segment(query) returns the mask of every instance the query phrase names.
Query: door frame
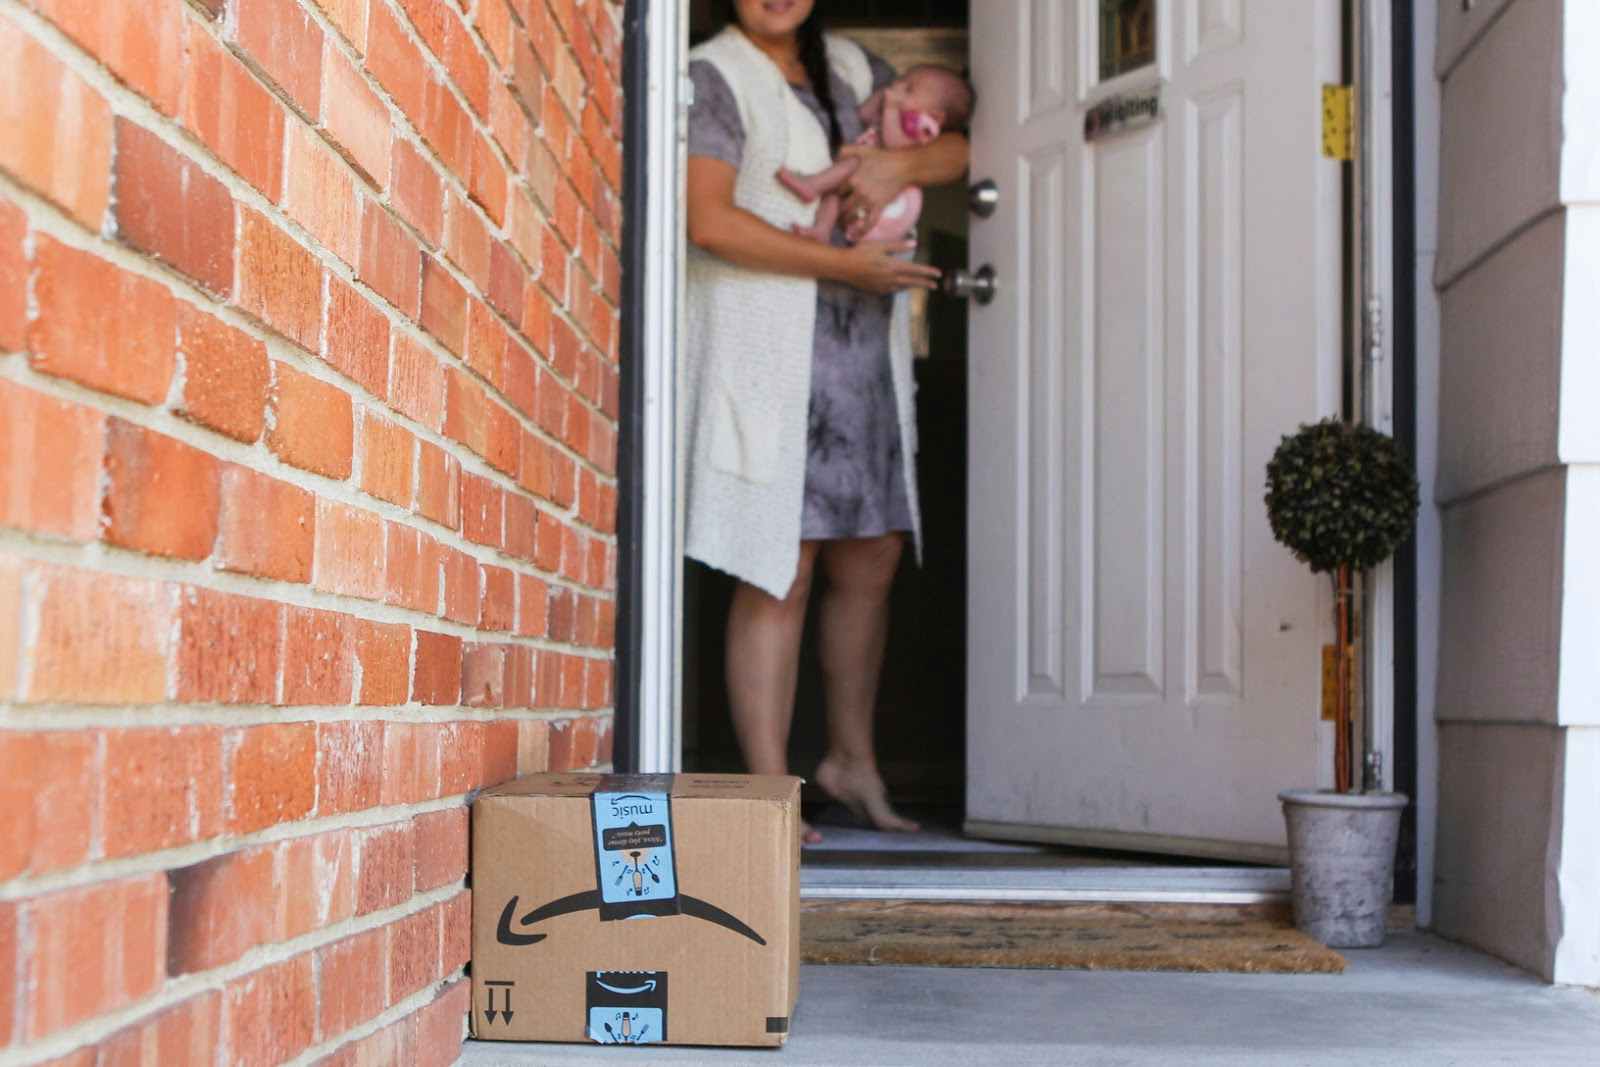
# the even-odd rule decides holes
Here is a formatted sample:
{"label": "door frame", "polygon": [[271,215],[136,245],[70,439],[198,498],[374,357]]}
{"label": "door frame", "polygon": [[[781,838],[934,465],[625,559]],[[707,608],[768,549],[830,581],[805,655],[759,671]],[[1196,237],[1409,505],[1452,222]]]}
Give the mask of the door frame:
{"label": "door frame", "polygon": [[[669,772],[680,770],[682,731],[682,647],[683,441],[679,339],[682,335],[681,289],[685,254],[681,195],[686,137],[683,125],[693,88],[685,75],[689,0],[626,0],[624,11],[624,203],[619,454],[619,493],[614,765],[622,771]],[[1360,350],[1372,358],[1371,413],[1379,428],[1415,438],[1415,348],[1409,306],[1411,265],[1394,254],[1413,246],[1415,218],[1411,175],[1396,181],[1395,156],[1414,160],[1415,134],[1409,102],[1410,19],[1397,15],[1408,0],[1349,0],[1365,38],[1363,84],[1363,161],[1355,165],[1368,245],[1366,290],[1382,307],[1384,324]],[[1383,785],[1416,794],[1416,665],[1414,569],[1403,555],[1398,566],[1385,564],[1374,577],[1368,633],[1368,702],[1383,763]],[[1406,94],[1397,117],[1394,93]],[[1406,228],[1406,242],[1397,243],[1397,226]],[[1414,838],[1407,842],[1414,871]]]}

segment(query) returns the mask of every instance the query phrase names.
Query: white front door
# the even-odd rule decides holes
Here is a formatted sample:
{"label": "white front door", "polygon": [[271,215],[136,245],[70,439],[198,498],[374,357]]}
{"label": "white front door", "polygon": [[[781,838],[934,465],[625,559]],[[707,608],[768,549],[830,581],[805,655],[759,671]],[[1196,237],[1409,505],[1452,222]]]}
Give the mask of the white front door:
{"label": "white front door", "polygon": [[[979,95],[971,177],[999,184],[1000,210],[971,224],[971,267],[992,264],[1000,285],[994,302],[970,311],[968,828],[979,834],[1280,862],[1285,838],[1276,794],[1281,788],[1327,783],[1330,737],[1319,721],[1320,649],[1328,610],[1321,584],[1272,541],[1261,500],[1265,465],[1281,434],[1337,409],[1340,324],[1339,165],[1320,156],[1319,85],[1338,80],[1338,0],[1155,0],[1151,5],[1091,0],[989,0],[973,5],[973,69]],[[1086,139],[1088,109],[1115,97],[1135,106],[1154,88],[1160,101],[1156,121]]]}

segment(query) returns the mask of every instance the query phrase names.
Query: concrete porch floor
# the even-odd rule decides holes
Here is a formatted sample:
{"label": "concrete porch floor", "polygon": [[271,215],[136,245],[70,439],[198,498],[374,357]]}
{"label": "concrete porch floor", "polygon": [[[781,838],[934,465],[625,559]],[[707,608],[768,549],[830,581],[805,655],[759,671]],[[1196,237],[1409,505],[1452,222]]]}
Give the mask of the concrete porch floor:
{"label": "concrete porch floor", "polygon": [[1494,959],[1420,933],[1397,935],[1381,950],[1346,953],[1351,965],[1342,976],[1277,976],[975,970],[874,967],[805,967],[793,1034],[784,1050],[657,1048],[622,1051],[607,1047],[467,1042],[461,1062],[466,1067],[494,1067],[598,1063],[810,1065],[958,1065],[1007,1061],[1018,1064],[1386,1064],[1600,1064],[1600,993],[1548,986]]}

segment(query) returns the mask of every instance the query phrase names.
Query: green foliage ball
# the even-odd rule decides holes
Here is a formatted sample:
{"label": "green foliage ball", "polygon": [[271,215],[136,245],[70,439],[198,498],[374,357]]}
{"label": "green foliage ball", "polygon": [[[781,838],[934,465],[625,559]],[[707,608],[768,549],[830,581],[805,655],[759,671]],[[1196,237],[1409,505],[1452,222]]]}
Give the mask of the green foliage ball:
{"label": "green foliage ball", "polygon": [[1267,466],[1266,505],[1273,536],[1316,573],[1331,572],[1346,563],[1359,572],[1385,561],[1412,532],[1418,507],[1418,485],[1409,460],[1392,438],[1373,429],[1331,418],[1301,426],[1296,433],[1284,436]]}

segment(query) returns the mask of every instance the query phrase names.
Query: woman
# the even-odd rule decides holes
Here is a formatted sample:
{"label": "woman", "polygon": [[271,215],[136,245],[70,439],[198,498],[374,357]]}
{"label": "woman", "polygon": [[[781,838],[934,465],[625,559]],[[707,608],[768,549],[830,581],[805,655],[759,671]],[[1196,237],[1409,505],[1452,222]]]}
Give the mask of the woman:
{"label": "woman", "polygon": [[[821,244],[791,232],[796,224],[809,224],[815,207],[798,201],[776,181],[781,166],[806,174],[824,168],[860,131],[859,102],[893,78],[892,69],[851,42],[824,36],[814,0],[723,0],[723,31],[694,50],[690,67],[696,93],[688,124],[688,555],[739,578],[726,631],[731,716],[751,773],[783,774],[799,665],[799,646],[814,569],[821,567],[820,649],[828,714],[828,752],[815,772],[824,790],[881,829],[914,830],[889,804],[872,745],[873,711],[888,629],[888,593],[908,533],[918,533],[908,321],[904,301],[892,294],[933,286],[939,271],[909,261],[910,242]],[[967,141],[951,133],[918,150],[882,151],[855,147],[842,150],[862,156],[840,217],[853,232],[864,232],[906,186],[955,181],[966,170]],[[821,836],[803,826],[803,840],[816,844]]]}

